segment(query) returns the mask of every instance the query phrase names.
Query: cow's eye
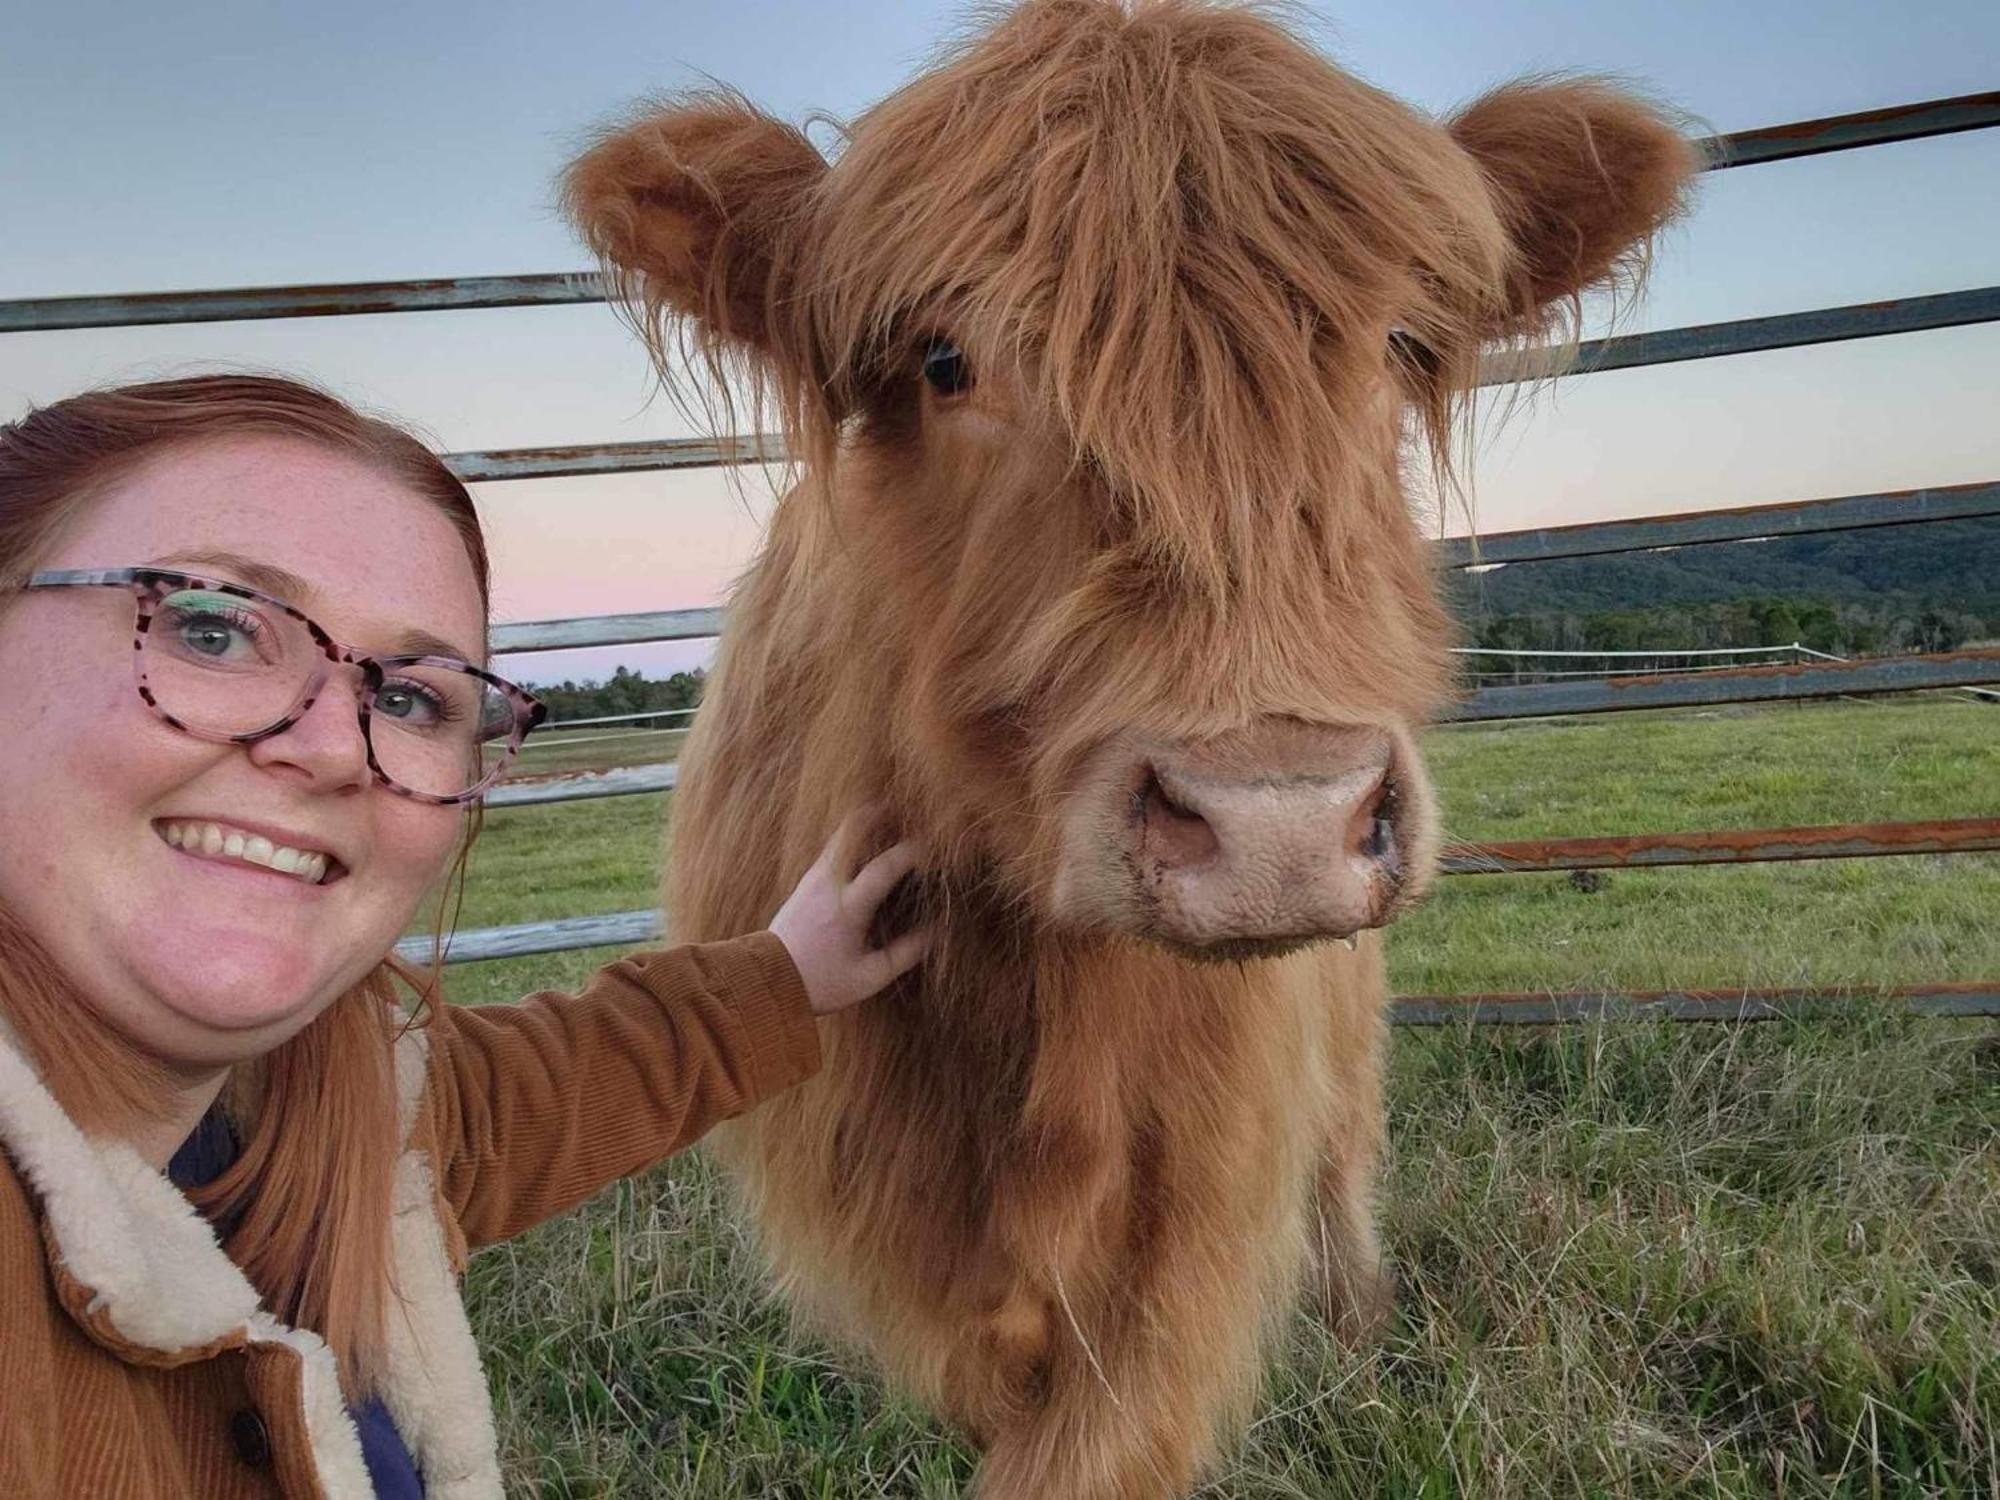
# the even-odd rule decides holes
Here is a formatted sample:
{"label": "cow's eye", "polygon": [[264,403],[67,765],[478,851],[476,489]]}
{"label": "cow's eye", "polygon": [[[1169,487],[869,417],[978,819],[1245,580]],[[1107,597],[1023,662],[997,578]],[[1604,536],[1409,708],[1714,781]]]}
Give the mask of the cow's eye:
{"label": "cow's eye", "polygon": [[940,397],[953,397],[961,395],[970,389],[973,381],[969,360],[953,342],[943,337],[934,337],[928,342],[922,367],[923,378]]}

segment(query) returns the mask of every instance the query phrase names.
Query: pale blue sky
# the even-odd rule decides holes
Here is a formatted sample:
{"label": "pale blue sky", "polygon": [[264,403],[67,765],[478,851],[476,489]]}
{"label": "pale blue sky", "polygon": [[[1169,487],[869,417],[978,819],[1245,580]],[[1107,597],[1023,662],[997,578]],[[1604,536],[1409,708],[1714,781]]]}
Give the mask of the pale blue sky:
{"label": "pale blue sky", "polygon": [[[786,116],[853,113],[918,67],[963,8],[914,0],[857,6],[750,0],[733,3],[265,4],[218,0],[149,8],[108,0],[13,4],[0,66],[0,183],[6,190],[0,297],[569,269],[584,263],[550,206],[553,176],[589,128],[637,95],[715,76]],[[1990,326],[1570,381],[1494,435],[1477,478],[1485,526],[1738,504],[2000,476],[2000,330]],[[1988,89],[2000,82],[2000,5],[1992,1],[1698,0],[1673,6],[1542,0],[1402,0],[1322,9],[1313,34],[1353,70],[1427,108],[1445,109],[1521,72],[1567,66],[1631,77],[1721,131]],[[585,307],[0,336],[0,415],[99,381],[222,362],[293,368],[414,421],[447,449],[628,438],[683,430],[665,404],[649,404],[645,362],[605,308]],[[1716,174],[1661,258],[1644,324],[1703,321],[2000,282],[2000,130]],[[506,618],[704,604],[747,558],[756,528],[713,476],[648,476],[484,487]],[[606,671],[613,656],[526,667]]]}

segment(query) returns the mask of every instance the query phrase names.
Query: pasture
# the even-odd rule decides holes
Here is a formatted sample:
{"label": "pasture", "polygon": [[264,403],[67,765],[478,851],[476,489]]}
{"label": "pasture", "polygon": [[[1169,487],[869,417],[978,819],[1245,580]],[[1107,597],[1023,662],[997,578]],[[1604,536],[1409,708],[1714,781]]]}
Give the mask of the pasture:
{"label": "pasture", "polygon": [[[1249,1438],[1204,1497],[2000,1495],[2000,1024],[1908,1021],[1869,1001],[1873,985],[2000,977],[2000,856],[1974,854],[1611,874],[1593,891],[1561,875],[1452,878],[1389,938],[1392,981],[1400,992],[1810,985],[1849,987],[1853,998],[1811,1017],[1748,1027],[1616,1025],[1547,1030],[1401,1029],[1395,1040],[1383,1228],[1403,1289],[1387,1341],[1361,1354],[1342,1353],[1302,1316],[1290,1325]],[[512,1489],[543,1496],[836,1497],[956,1495],[972,1461],[948,1436],[787,1321],[767,1297],[719,1176],[694,1152],[473,1263],[469,1289],[495,1392]],[[2000,709],[1944,697],[1440,729],[1428,741],[1450,836],[1477,839],[1961,816],[1992,811],[2000,788]],[[459,919],[467,927],[645,906],[655,899],[661,796],[503,810],[489,816]],[[570,984],[612,954],[600,949],[455,969],[452,998],[474,1004]],[[543,752],[572,768],[657,758],[662,735]]]}

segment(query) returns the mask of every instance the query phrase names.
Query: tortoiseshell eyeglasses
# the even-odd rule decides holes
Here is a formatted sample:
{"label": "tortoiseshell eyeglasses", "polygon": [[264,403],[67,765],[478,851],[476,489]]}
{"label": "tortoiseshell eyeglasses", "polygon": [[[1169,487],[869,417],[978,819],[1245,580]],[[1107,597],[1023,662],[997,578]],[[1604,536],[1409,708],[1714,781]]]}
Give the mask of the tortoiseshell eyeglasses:
{"label": "tortoiseshell eyeglasses", "polygon": [[364,683],[356,707],[372,773],[389,791],[424,803],[452,806],[473,801],[499,778],[548,708],[530,692],[455,657],[420,654],[373,656],[334,640],[304,613],[283,601],[244,586],[155,567],[108,570],[48,570],[30,576],[27,589],[109,586],[127,588],[137,600],[134,663],[138,694],[161,720],[193,736],[214,742],[248,744],[282,733],[308,712],[338,665],[358,667]]}

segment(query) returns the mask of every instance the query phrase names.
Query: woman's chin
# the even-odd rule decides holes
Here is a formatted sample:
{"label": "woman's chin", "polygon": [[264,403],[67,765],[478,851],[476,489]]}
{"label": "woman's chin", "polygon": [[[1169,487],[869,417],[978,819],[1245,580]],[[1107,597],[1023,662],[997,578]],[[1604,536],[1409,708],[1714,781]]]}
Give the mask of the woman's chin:
{"label": "woman's chin", "polygon": [[200,955],[177,953],[149,969],[149,999],[165,1013],[160,1018],[186,1047],[192,1046],[209,1055],[189,1061],[238,1061],[274,1046],[303,1028],[346,987],[340,977],[283,945],[240,939],[206,945]]}

